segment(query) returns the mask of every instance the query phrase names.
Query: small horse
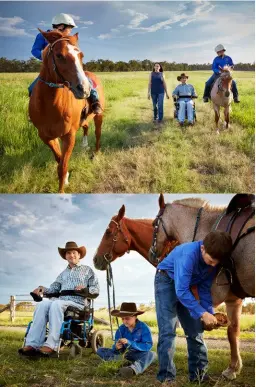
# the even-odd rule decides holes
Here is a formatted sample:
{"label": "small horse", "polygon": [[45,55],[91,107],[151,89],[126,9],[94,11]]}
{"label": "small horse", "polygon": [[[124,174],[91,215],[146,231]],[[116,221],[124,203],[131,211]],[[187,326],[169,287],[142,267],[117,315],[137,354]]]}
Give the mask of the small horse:
{"label": "small horse", "polygon": [[[124,218],[125,212],[125,206],[123,205],[120,209],[117,215],[112,218],[104,234],[93,260],[96,269],[101,270],[106,270],[109,263],[129,252],[132,250],[136,251],[148,261],[148,254],[151,244],[153,232],[152,219],[134,219]],[[178,243],[176,240],[171,243],[166,243],[165,248],[162,255],[163,257],[173,249]]]}
{"label": "small horse", "polygon": [[[162,252],[167,239],[176,240],[183,244],[192,240],[202,240],[213,228],[223,212],[224,208],[210,206],[207,202],[201,199],[184,199],[165,204],[162,193],[159,198],[159,203],[160,211],[154,223],[155,228],[153,242],[149,254],[150,261],[154,262],[158,256],[162,257]],[[240,319],[242,308],[242,299],[233,294],[230,288],[230,284],[227,280],[226,274],[224,272],[218,277],[219,281],[214,281],[211,289],[213,304],[215,307],[225,301],[228,317],[231,323],[228,328],[228,338],[231,350],[231,360],[228,368],[222,374],[227,378],[231,380],[235,379],[237,374],[241,373],[242,365],[242,361],[239,350]],[[232,256],[238,279],[243,289],[250,297],[254,297],[255,293],[255,244],[254,239],[256,235],[252,232],[240,240],[233,251]],[[254,221],[254,217],[246,224],[253,229]],[[202,210],[199,224],[196,220],[202,207]],[[195,229],[195,222],[197,226]]]}
{"label": "small horse", "polygon": [[211,91],[211,99],[213,103],[213,106],[215,114],[215,121],[217,134],[221,133],[218,125],[220,118],[220,107],[224,107],[224,116],[226,124],[225,127],[227,130],[229,127],[230,113],[231,103],[233,99],[233,94],[231,90],[232,80],[232,73],[231,75],[232,68],[229,66],[225,66],[222,68],[220,68],[221,74],[215,81]]}
{"label": "small horse", "polygon": [[[89,121],[94,117],[96,140],[96,153],[100,147],[100,141],[102,121],[102,114],[93,115],[90,111],[90,107],[86,98],[90,96],[91,85],[88,78],[98,85],[99,96],[102,107],[104,106],[104,100],[103,89],[97,77],[92,73],[83,71],[82,59],[83,55],[78,46],[78,34],[71,36],[64,36],[60,31],[54,31],[46,32],[39,30],[49,43],[43,52],[43,61],[38,81],[33,90],[29,103],[29,115],[32,122],[37,129],[39,136],[45,144],[49,146],[53,153],[58,164],[59,192],[64,194],[64,184],[68,184],[68,163],[75,144],[76,133],[81,125],[84,130],[84,135],[87,136]],[[59,137],[62,142],[62,149],[60,148]]]}

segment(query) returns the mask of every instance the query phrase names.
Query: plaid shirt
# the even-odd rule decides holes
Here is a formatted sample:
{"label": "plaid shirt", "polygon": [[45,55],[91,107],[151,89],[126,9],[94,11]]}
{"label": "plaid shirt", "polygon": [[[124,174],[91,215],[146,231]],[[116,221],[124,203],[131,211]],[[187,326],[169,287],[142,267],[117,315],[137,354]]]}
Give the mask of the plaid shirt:
{"label": "plaid shirt", "polygon": [[[68,265],[66,269],[64,270],[50,286],[50,287],[45,289],[44,293],[54,293],[59,292],[63,290],[74,290],[76,286],[82,285],[87,288],[91,294],[99,294],[99,287],[98,280],[93,271],[89,266],[83,265],[82,266],[80,262],[72,268]],[[73,296],[60,296],[59,299],[62,300],[69,300],[85,306],[88,305],[88,300],[83,297],[79,296]]]}

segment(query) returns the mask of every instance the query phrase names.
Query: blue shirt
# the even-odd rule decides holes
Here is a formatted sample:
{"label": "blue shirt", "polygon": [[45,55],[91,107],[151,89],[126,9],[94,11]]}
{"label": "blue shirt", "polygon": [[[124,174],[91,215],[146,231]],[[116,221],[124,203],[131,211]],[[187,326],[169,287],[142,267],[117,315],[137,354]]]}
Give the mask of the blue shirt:
{"label": "blue shirt", "polygon": [[[202,241],[197,241],[195,242],[186,243],[176,247],[157,267],[157,269],[166,270],[170,278],[174,279],[175,285],[175,289],[177,297],[182,304],[188,309],[191,316],[195,319],[200,318],[205,311],[214,314],[212,303],[211,290],[211,286],[216,273],[216,269],[206,264],[203,259],[201,252]],[[194,297],[190,289],[191,285],[197,285],[200,302]]]}
{"label": "blue shirt", "polygon": [[41,51],[49,44],[42,34],[40,32],[36,37],[35,41],[32,48],[31,52],[34,57],[40,60],[42,60],[42,58]]}
{"label": "blue shirt", "polygon": [[223,56],[225,57],[218,57],[220,56],[215,57],[215,58],[212,65],[212,69],[215,74],[219,74],[220,72],[219,66],[223,68],[225,65],[234,66],[232,59],[232,58],[226,55]]}
{"label": "blue shirt", "polygon": [[193,86],[194,85],[188,84],[179,84],[175,89],[172,94],[174,96],[178,96],[178,98],[183,100],[186,102],[190,100],[190,98],[185,98],[181,96],[196,96],[196,92]]}
{"label": "blue shirt", "polygon": [[[93,271],[89,266],[83,265],[82,266],[80,262],[72,268],[68,265],[66,269],[64,270],[50,286],[49,288],[46,288],[44,293],[52,293],[59,292],[62,290],[74,290],[76,286],[83,285],[88,288],[90,294],[99,294],[99,287],[98,280]],[[88,305],[88,300],[81,296],[76,296],[68,295],[66,296],[60,296],[59,299],[62,300],[69,300],[77,303],[83,305]]]}
{"label": "blue shirt", "polygon": [[139,351],[150,351],[153,345],[153,342],[151,332],[148,326],[143,321],[137,320],[135,327],[132,332],[123,324],[119,328],[116,332],[115,337],[115,343],[111,349],[117,353],[119,353],[115,346],[117,342],[120,338],[126,338],[128,341],[128,343],[124,345],[122,349],[131,349]]}

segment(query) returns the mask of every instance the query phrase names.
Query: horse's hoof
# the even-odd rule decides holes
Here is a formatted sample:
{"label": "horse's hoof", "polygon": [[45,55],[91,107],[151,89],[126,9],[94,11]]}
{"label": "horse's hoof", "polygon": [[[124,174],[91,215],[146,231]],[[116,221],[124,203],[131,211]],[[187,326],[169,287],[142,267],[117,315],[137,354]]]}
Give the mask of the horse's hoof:
{"label": "horse's hoof", "polygon": [[222,374],[225,378],[229,380],[233,380],[236,379],[236,373],[233,369],[229,367],[230,368],[228,368],[222,372]]}
{"label": "horse's hoof", "polygon": [[89,150],[88,140],[87,136],[84,136],[82,140],[81,147],[82,147],[86,149],[88,148]]}
{"label": "horse's hoof", "polygon": [[81,147],[82,147],[85,152],[86,150],[86,152],[90,150],[90,146],[86,145],[88,146],[86,146],[82,144],[81,143]]}
{"label": "horse's hoof", "polygon": [[90,157],[90,160],[93,160],[95,157],[95,153],[92,153]]}
{"label": "horse's hoof", "polygon": [[220,135],[220,131],[218,129],[216,132],[217,135]]}
{"label": "horse's hoof", "polygon": [[67,172],[64,183],[66,185],[70,184],[69,183],[69,179],[68,181],[69,177],[69,172]]}

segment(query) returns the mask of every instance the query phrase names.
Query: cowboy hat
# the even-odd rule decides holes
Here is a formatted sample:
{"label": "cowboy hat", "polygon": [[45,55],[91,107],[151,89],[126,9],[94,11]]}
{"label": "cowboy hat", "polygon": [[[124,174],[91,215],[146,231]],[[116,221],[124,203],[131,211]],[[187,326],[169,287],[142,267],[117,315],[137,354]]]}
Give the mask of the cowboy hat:
{"label": "cowboy hat", "polygon": [[111,310],[111,315],[117,317],[124,317],[141,315],[142,314],[146,312],[138,310],[135,303],[125,303],[125,302],[121,304],[120,310],[116,309],[115,308],[112,312]]}
{"label": "cowboy hat", "polygon": [[76,243],[71,241],[66,243],[65,248],[62,248],[58,247],[59,254],[60,254],[63,259],[66,259],[65,254],[66,256],[66,252],[72,250],[76,250],[80,255],[80,259],[82,259],[86,254],[86,248],[84,246],[78,247]]}
{"label": "cowboy hat", "polygon": [[180,81],[182,77],[183,78],[187,78],[188,79],[189,78],[188,75],[184,74],[186,73],[181,73],[181,75],[177,77],[177,80]]}

